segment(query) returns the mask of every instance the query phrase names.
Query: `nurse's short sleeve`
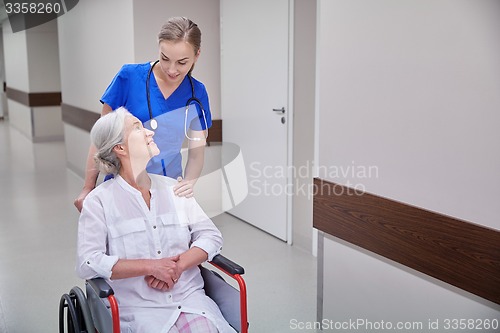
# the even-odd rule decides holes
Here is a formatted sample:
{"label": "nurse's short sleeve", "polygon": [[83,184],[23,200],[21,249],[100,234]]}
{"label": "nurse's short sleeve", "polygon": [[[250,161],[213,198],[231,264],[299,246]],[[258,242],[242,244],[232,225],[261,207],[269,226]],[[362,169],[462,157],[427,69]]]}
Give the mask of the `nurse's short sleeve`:
{"label": "nurse's short sleeve", "polygon": [[105,91],[100,100],[101,103],[106,103],[114,110],[121,106],[125,106],[127,101],[127,97],[129,92],[129,79],[130,75],[129,73],[132,67],[129,65],[123,65],[119,72],[115,76]]}

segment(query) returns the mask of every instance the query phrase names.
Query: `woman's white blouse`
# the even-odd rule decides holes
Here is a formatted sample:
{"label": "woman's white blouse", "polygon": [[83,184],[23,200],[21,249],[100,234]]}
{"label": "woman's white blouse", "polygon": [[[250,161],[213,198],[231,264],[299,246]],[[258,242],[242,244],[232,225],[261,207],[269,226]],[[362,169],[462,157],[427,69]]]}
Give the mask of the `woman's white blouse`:
{"label": "woman's white blouse", "polygon": [[120,317],[122,332],[168,332],[181,312],[198,313],[213,321],[221,332],[234,332],[223,318],[216,304],[204,294],[203,281],[197,266],[183,272],[179,280],[171,290],[164,292],[149,287],[143,277],[139,277],[116,280],[110,280],[112,269],[118,259],[157,259],[178,255],[193,247],[201,248],[207,253],[209,261],[222,250],[222,237],[220,232],[194,199],[178,197],[172,192],[176,181],[167,177],[150,174],[151,182],[150,210],[147,206],[140,192],[131,186],[120,176],[105,182],[92,191],[85,199],[79,221],[76,272],[81,279],[100,277],[106,278],[114,290],[120,309]]}

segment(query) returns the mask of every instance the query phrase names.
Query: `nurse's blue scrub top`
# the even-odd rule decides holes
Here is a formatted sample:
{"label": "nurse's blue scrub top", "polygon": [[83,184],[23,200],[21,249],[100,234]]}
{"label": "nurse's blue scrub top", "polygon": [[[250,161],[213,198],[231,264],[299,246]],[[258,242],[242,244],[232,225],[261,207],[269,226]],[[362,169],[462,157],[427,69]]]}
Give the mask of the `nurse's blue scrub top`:
{"label": "nurse's blue scrub top", "polygon": [[[182,144],[185,138],[184,127],[186,121],[186,127],[196,130],[204,130],[212,126],[208,95],[204,85],[199,81],[192,78],[196,98],[200,99],[205,112],[205,118],[198,106],[191,105],[187,117],[185,111],[186,102],[192,97],[191,85],[187,75],[178,88],[165,100],[152,73],[150,79],[150,100],[153,117],[158,121],[158,127],[155,131],[154,139],[160,149],[160,154],[151,160],[147,168],[148,172],[165,175],[174,178],[182,176],[182,158],[180,152]],[[146,77],[151,66],[149,62],[140,64],[125,64],[116,75],[100,99],[101,103],[106,103],[114,110],[122,106],[144,123],[145,127],[151,129],[149,125],[150,117],[147,104],[146,85]]]}

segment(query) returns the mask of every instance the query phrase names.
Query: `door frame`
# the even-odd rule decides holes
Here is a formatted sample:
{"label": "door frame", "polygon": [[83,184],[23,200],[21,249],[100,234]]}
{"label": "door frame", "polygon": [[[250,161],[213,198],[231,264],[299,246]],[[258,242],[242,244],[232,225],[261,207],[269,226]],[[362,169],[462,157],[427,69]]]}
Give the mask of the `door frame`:
{"label": "door frame", "polygon": [[288,37],[288,107],[287,150],[287,188],[292,189],[292,193],[287,195],[287,205],[286,203],[287,210],[286,214],[287,230],[287,244],[292,245],[293,243],[293,200],[295,193],[293,171],[295,167],[293,163],[294,131],[293,132],[294,116],[294,70],[294,11],[295,5],[294,0],[288,0],[289,4]]}

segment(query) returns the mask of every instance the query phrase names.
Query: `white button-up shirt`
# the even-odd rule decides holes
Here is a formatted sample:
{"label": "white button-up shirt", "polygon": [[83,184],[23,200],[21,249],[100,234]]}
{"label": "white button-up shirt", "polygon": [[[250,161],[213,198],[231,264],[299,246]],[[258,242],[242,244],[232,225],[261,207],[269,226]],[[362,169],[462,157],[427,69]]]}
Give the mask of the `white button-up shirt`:
{"label": "white button-up shirt", "polygon": [[113,267],[119,259],[157,259],[174,256],[182,253],[194,246],[202,249],[207,253],[209,261],[222,250],[222,237],[220,232],[193,198],[189,199],[178,197],[172,192],[176,181],[167,177],[150,174],[151,182],[151,197],[149,210],[139,191],[131,186],[120,176],[105,182],[93,190],[85,199],[79,221],[77,257],[77,273],[80,278],[85,279],[100,277],[106,278],[114,290],[120,309],[120,319],[122,332],[167,333],[182,312],[195,313],[205,316],[213,322],[221,333],[234,331],[223,318],[216,304],[204,294],[203,281],[198,266],[184,271],[175,286],[166,292],[150,288],[143,277],[110,280]]}

